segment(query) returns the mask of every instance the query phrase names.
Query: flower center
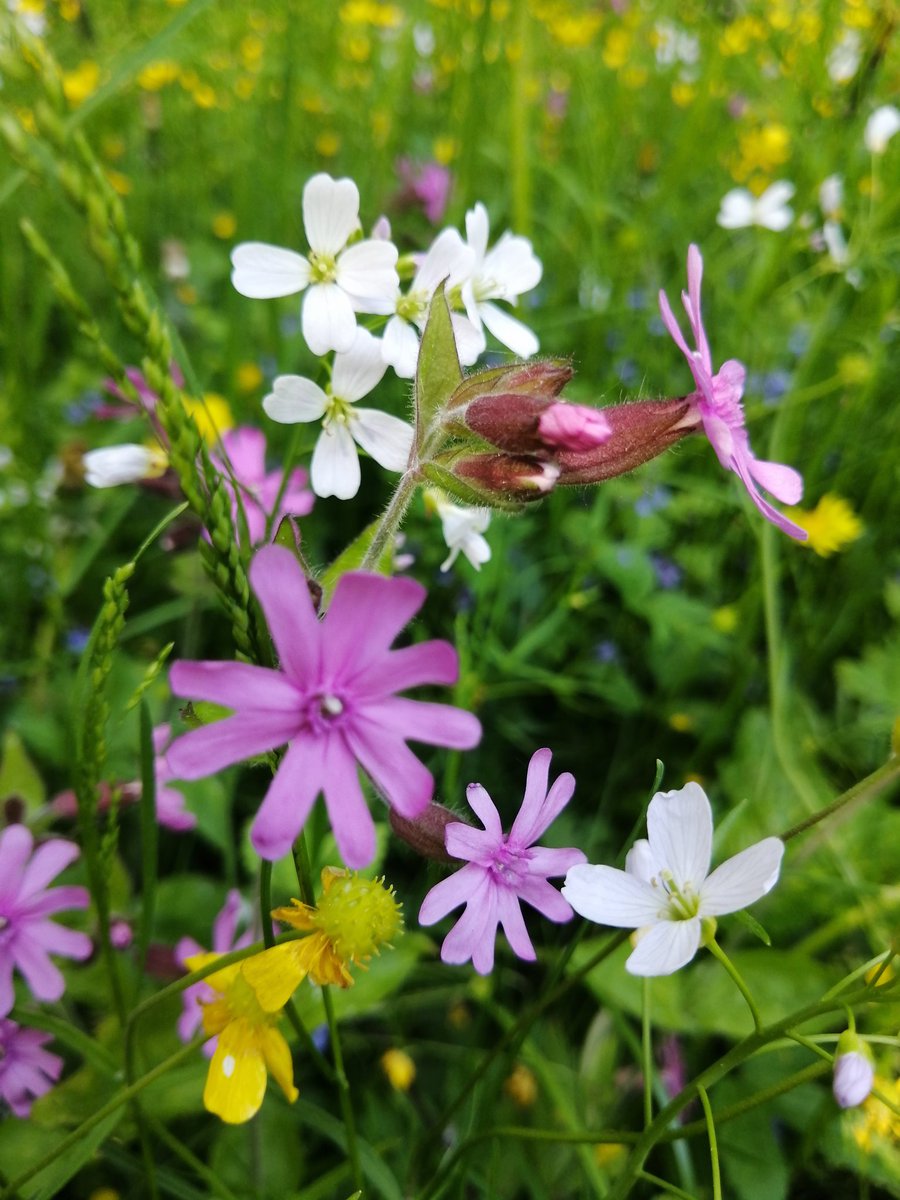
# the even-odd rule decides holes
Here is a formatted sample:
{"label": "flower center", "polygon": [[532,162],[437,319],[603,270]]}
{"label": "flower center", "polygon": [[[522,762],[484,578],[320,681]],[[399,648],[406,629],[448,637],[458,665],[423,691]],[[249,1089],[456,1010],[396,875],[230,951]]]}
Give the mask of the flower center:
{"label": "flower center", "polygon": [[414,323],[424,315],[427,305],[423,292],[416,292],[400,298],[396,305],[396,314],[402,319],[410,323]]}
{"label": "flower center", "polygon": [[521,881],[526,873],[526,864],[531,855],[527,849],[521,849],[509,845],[505,840],[493,853],[488,866],[494,881],[512,886]]}
{"label": "flower center", "polygon": [[315,284],[333,282],[336,277],[336,260],[332,255],[316,251],[311,251],[308,256],[311,267],[311,282]]}
{"label": "flower center", "polygon": [[332,692],[320,692],[311,696],[306,705],[306,717],[307,725],[312,732],[319,734],[324,733],[340,724],[341,719],[345,712],[345,703],[340,697]]}
{"label": "flower center", "polygon": [[331,426],[336,423],[342,423],[348,426],[355,415],[351,403],[334,395],[329,395],[327,399],[327,407],[322,419],[325,432],[329,431]]}
{"label": "flower center", "polygon": [[[670,871],[664,869],[660,874],[660,881],[667,894],[667,903],[664,915],[668,920],[690,920],[699,913],[700,898],[691,883],[687,882],[680,886],[675,881]],[[655,878],[652,883],[657,884]]]}

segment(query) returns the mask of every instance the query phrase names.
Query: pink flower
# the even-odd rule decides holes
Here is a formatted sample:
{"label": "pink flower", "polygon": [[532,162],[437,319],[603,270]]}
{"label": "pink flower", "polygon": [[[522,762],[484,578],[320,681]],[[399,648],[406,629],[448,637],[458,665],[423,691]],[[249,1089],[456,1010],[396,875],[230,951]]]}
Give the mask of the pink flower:
{"label": "pink flower", "polygon": [[438,224],[443,218],[448,202],[452,184],[452,176],[448,168],[436,162],[414,163],[409,158],[403,157],[398,160],[396,166],[397,172],[405,187],[400,201],[409,199],[419,203],[428,221],[434,225]]}
{"label": "pink flower", "polygon": [[548,407],[538,419],[538,432],[544,443],[564,450],[578,452],[590,450],[608,441],[612,435],[612,429],[605,414],[595,409],[580,405],[557,402]]}
{"label": "pink flower", "polygon": [[586,856],[576,848],[553,849],[532,846],[570,800],[576,783],[571,773],[561,774],[547,791],[552,752],[545,748],[536,751],[530,760],[523,803],[508,836],[503,834],[499,814],[486,790],[476,782],[467,787],[467,800],[485,828],[480,830],[459,822],[446,826],[445,847],[453,857],[468,861],[456,874],[437,884],[425,897],[419,915],[420,924],[431,925],[465,902],[465,911],[442,943],[441,957],[444,962],[457,964],[470,960],[481,975],[492,971],[497,927],[501,924],[514,954],[532,962],[536,956],[521,914],[520,901],[525,901],[553,922],[565,922],[574,915],[571,906],[548,881],[548,877],[564,875],[571,866],[586,862]]}
{"label": "pink flower", "polygon": [[265,463],[266,438],[261,431],[245,426],[226,432],[221,439],[226,460],[212,455],[213,465],[223,474],[225,486],[231,498],[232,517],[236,530],[240,529],[237,495],[239,495],[252,546],[264,540],[268,524],[273,537],[282,518],[287,515],[302,516],[310,513],[314,502],[313,493],[306,489],[307,473],[301,468],[294,469],[283,487],[284,473],[281,469],[267,473]]}
{"label": "pink flower", "polygon": [[184,795],[167,785],[175,777],[168,763],[166,755],[166,748],[171,736],[171,726],[167,723],[155,728],[153,732],[153,746],[155,754],[154,766],[156,790],[156,815],[159,823],[172,831],[182,832],[195,828],[197,821],[196,816],[186,809]]}
{"label": "pink flower", "polygon": [[32,1101],[49,1091],[60,1076],[63,1064],[61,1058],[43,1049],[44,1045],[52,1039],[50,1034],[22,1027],[9,1019],[0,1019],[0,1098],[8,1105],[14,1116],[25,1119],[30,1115]]}
{"label": "pink flower", "polygon": [[[228,893],[225,904],[215,919],[213,926],[212,950],[218,954],[226,954],[250,945],[253,939],[252,931],[248,930],[236,939],[237,926],[244,904],[240,892],[233,888]],[[186,988],[182,994],[183,1010],[177,1025],[178,1035],[182,1042],[188,1043],[200,1028],[202,1021],[202,1003],[215,999],[215,992],[206,981],[201,981]],[[192,937],[181,938],[175,948],[176,961],[184,968],[188,959],[206,952]],[[217,1042],[215,1036],[203,1045],[203,1052],[210,1058],[214,1052]]]}
{"label": "pink flower", "polygon": [[33,834],[23,825],[15,823],[0,833],[0,1017],[8,1014],[14,1003],[12,976],[14,967],[19,969],[36,1000],[57,1001],[66,990],[63,976],[48,956],[52,953],[76,959],[86,959],[92,953],[92,942],[87,934],[63,927],[48,919],[51,914],[67,909],[89,907],[89,897],[85,887],[67,886],[46,889],[46,885],[79,856],[78,846],[60,839],[49,840],[33,851]]}
{"label": "pink flower", "polygon": [[413,580],[356,572],[341,577],[325,619],[318,621],[303,571],[291,551],[272,545],[257,551],[249,577],[265,614],[281,664],[279,671],[244,663],[180,662],[173,665],[169,679],[174,694],[219,703],[235,710],[234,715],[184,735],[172,744],[166,757],[179,779],[196,779],[288,743],[288,748],[251,829],[253,844],[262,857],[273,861],[288,852],[321,791],[345,864],[356,869],[370,863],[375,851],[374,826],[359,782],[357,766],[361,766],[387,800],[404,816],[414,817],[426,807],[433,794],[433,776],[406,746],[406,739],[459,749],[471,748],[482,734],[479,720],[458,708],[400,698],[394,693],[419,684],[452,684],[458,676],[458,657],[448,642],[432,641],[391,651],[391,642],[424,602],[425,590]]}
{"label": "pink flower", "polygon": [[757,460],[750,449],[741,400],[746,372],[744,366],[736,360],[727,360],[714,375],[710,350],[701,316],[700,296],[703,262],[698,246],[691,244],[688,254],[688,294],[682,293],[682,299],[696,344],[696,350],[689,349],[664,293],[660,291],[659,300],[662,317],[668,331],[686,358],[698,389],[689,398],[697,408],[706,434],[723,467],[736,473],[743,483],[752,501],[764,516],[784,532],[798,540],[807,540],[806,532],[778,512],[759,492],[757,484],[786,504],[795,506],[803,496],[803,482],[798,472],[786,465]]}

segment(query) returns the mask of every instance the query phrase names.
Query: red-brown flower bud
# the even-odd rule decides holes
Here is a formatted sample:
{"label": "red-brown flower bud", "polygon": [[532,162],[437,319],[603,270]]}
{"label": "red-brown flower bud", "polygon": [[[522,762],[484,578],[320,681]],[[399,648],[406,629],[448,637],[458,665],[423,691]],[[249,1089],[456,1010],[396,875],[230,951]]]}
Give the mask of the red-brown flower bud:
{"label": "red-brown flower bud", "polygon": [[496,499],[510,503],[519,503],[542,499],[555,485],[560,472],[556,464],[525,456],[516,456],[500,453],[485,453],[458,458],[451,468],[452,474],[483,496],[481,502],[489,505]]}
{"label": "red-brown flower bud", "polygon": [[699,415],[687,397],[649,401],[635,401],[607,407],[602,410],[612,432],[606,441],[588,450],[560,450],[555,457],[560,469],[558,484],[567,485],[598,483],[630,471],[660,454],[679,439],[696,430],[700,424]]}
{"label": "red-brown flower bud", "polygon": [[422,857],[445,863],[452,863],[458,861],[447,853],[445,846],[445,831],[448,824],[455,822],[467,824],[460,816],[439,803],[431,802],[425,810],[418,817],[411,819],[402,816],[393,808],[389,808],[389,822],[394,833],[409,845]]}

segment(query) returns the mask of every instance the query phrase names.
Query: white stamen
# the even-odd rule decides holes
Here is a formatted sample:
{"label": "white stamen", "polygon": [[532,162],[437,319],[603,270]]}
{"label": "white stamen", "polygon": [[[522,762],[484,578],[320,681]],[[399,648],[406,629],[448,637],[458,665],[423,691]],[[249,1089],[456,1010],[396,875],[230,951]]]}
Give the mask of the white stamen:
{"label": "white stamen", "polygon": [[338,697],[327,695],[322,697],[321,702],[321,708],[324,714],[330,716],[336,716],[341,714],[344,710],[344,706],[342,702]]}

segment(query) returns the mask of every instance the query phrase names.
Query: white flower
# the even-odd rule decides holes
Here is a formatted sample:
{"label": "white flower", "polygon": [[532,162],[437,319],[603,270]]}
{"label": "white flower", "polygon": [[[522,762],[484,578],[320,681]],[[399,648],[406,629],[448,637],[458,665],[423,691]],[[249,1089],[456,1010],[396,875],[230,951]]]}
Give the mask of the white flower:
{"label": "white flower", "polygon": [[471,278],[463,285],[462,296],[470,321],[480,330],[483,324],[504,345],[520,357],[527,358],[539,351],[539,342],[530,329],[492,302],[499,299],[515,304],[521,294],[535,288],[542,276],[542,265],[533,252],[531,242],[526,238],[506,232],[492,249],[488,252],[489,220],[484,204],[478,203],[466,214],[466,228],[468,244],[476,254]]}
{"label": "white flower", "polygon": [[900,129],[900,111],[894,105],[884,105],[873,111],[865,125],[864,138],[866,147],[873,155],[881,155],[886,151],[888,143]]}
{"label": "white flower", "polygon": [[755,197],[751,192],[743,188],[732,189],[721,199],[717,222],[722,228],[735,229],[756,225],[778,232],[788,228],[793,218],[793,212],[788,203],[795,191],[794,185],[786,181],[778,181],[769,186],[759,197]]}
{"label": "white flower", "polygon": [[854,1031],[847,1030],[839,1039],[834,1060],[833,1081],[833,1093],[836,1103],[843,1109],[859,1106],[866,1100],[871,1092],[874,1084],[875,1070],[870,1050]]}
{"label": "white flower", "polygon": [[264,398],[263,407],[268,416],[282,424],[322,420],[322,429],[313,454],[310,474],[313,491],[320,497],[336,496],[341,499],[353,498],[360,486],[361,474],[355,442],[383,467],[392,471],[404,471],[412,448],[413,430],[408,423],[378,410],[354,407],[356,401],[368,394],[380,381],[386,370],[379,340],[359,326],[349,351],[335,354],[331,382],[326,392],[308,378],[293,375],[279,376],[273,382],[274,391]]}
{"label": "white flower", "polygon": [[250,242],[238,245],[232,253],[234,287],[244,296],[265,299],[290,295],[306,290],[302,311],[302,333],[313,354],[321,355],[330,350],[348,352],[353,343],[356,326],[355,312],[386,314],[392,312],[399,281],[396,270],[397,250],[391,242],[376,238],[364,240],[347,247],[348,240],[359,228],[359,191],[351,179],[335,180],[321,172],[308,181],[303,192],[303,219],[310,250],[307,256],[264,243]]}
{"label": "white flower", "polygon": [[837,219],[840,215],[843,202],[843,180],[839,174],[832,174],[824,179],[820,185],[818,194],[820,207],[825,217],[829,219]]}
{"label": "white flower", "polygon": [[655,794],[647,810],[648,840],[639,840],[628,854],[624,871],[601,865],[578,865],[569,870],[562,893],[576,912],[590,920],[615,927],[637,929],[637,944],[626,963],[626,970],[638,976],[668,975],[690,961],[700,946],[703,919],[741,910],[768,892],[777,881],[784,845],[778,838],[769,837],[734,856],[709,874],[713,825],[709,801],[699,784],[689,783],[679,790]]}
{"label": "white flower", "polygon": [[[420,263],[406,296],[402,296],[398,285],[394,301],[395,313],[388,322],[383,335],[382,352],[385,361],[401,378],[412,378],[415,374],[419,349],[419,333],[424,327],[430,301],[438,285],[444,280],[448,291],[470,276],[475,262],[475,252],[464,243],[459,233],[453,229],[446,229],[436,238]],[[465,366],[474,363],[485,346],[484,334],[463,316],[451,314],[460,360]]]}
{"label": "white flower", "polygon": [[829,76],[835,83],[843,84],[848,82],[856,75],[862,58],[863,44],[862,39],[858,31],[854,29],[844,29],[835,45],[827,57],[826,66]]}
{"label": "white flower", "polygon": [[136,444],[122,444],[89,451],[82,456],[86,482],[93,487],[104,488],[117,486],[159,476],[165,471],[168,464],[166,453],[159,448]]}
{"label": "white flower", "polygon": [[430,493],[429,497],[441,519],[443,536],[450,553],[439,569],[443,572],[448,571],[461,552],[476,570],[491,558],[491,549],[483,534],[489,525],[491,514],[489,509],[456,505],[444,498]]}

